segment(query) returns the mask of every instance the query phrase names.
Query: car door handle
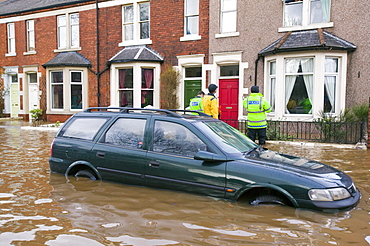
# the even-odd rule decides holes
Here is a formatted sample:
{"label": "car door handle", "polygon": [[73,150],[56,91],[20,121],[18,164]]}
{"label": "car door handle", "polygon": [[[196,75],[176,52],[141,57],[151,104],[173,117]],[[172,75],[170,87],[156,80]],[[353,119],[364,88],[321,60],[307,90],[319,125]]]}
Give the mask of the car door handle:
{"label": "car door handle", "polygon": [[150,161],[149,164],[150,167],[159,167],[159,165],[160,163],[156,161]]}
{"label": "car door handle", "polygon": [[104,158],[105,157],[105,153],[103,152],[98,152],[97,151],[96,156],[100,158]]}

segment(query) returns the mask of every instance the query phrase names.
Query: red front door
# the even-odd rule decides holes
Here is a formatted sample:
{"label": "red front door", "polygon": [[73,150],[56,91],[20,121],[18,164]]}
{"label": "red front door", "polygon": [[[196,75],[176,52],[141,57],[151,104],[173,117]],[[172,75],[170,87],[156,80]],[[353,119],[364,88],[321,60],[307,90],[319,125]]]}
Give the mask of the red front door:
{"label": "red front door", "polygon": [[222,79],[220,80],[219,81],[219,87],[218,91],[219,95],[219,104],[221,112],[221,117],[219,118],[227,123],[228,123],[234,127],[238,127],[238,103],[239,83],[239,79]]}

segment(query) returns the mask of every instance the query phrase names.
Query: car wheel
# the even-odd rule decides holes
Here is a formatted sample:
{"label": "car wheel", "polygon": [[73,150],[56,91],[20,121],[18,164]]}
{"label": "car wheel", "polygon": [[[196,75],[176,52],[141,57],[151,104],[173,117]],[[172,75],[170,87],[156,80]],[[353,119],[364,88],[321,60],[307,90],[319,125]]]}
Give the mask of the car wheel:
{"label": "car wheel", "polygon": [[286,205],[284,198],[278,196],[272,195],[261,195],[254,198],[250,201],[250,204],[254,206],[263,205]]}
{"label": "car wheel", "polygon": [[87,178],[91,180],[96,180],[96,177],[95,176],[91,171],[87,170],[80,170],[74,175],[77,179],[79,177],[83,177]]}

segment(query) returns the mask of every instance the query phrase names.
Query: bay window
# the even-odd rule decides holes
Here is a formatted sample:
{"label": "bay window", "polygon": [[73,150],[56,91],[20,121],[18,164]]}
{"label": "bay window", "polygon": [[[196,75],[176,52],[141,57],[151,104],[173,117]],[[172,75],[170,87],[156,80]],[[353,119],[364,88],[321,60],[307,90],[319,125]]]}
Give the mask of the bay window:
{"label": "bay window", "polygon": [[270,91],[268,100],[270,103],[272,110],[271,112],[274,112],[275,110],[275,93],[271,93],[274,92],[275,92],[276,84],[276,61],[271,61],[269,64],[269,87],[268,85],[269,91]]}
{"label": "bay window", "polygon": [[311,113],[313,94],[313,58],[300,58],[298,59],[286,59],[285,64],[285,95],[286,109],[285,113],[290,114],[309,114]]}
{"label": "bay window", "polygon": [[345,106],[346,76],[346,68],[347,54],[339,52],[334,54],[315,53],[307,53],[305,57],[303,54],[289,57],[282,54],[274,55],[267,58],[266,64],[265,95],[274,109],[268,116],[275,120],[281,119],[290,120],[309,121],[324,114],[338,115],[344,110]]}
{"label": "bay window", "polygon": [[84,68],[79,69],[73,68],[69,68],[65,67],[57,70],[49,70],[49,90],[48,99],[48,113],[65,112],[69,113],[72,112],[76,112],[77,110],[81,110],[87,106],[87,90],[85,89],[87,85],[85,76],[87,76],[87,70]]}

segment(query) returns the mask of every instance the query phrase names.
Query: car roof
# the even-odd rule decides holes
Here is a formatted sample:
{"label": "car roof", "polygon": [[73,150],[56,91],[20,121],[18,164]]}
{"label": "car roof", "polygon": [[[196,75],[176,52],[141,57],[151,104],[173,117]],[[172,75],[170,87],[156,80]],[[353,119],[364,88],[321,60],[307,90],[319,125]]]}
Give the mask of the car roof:
{"label": "car roof", "polygon": [[179,118],[195,120],[215,120],[207,114],[201,112],[189,110],[167,109],[143,108],[121,107],[90,107],[79,113],[77,115],[83,114],[85,116],[89,115],[93,116],[97,116],[96,112],[101,116],[115,116],[123,114],[128,115],[126,114],[136,115],[140,114],[141,115],[155,115],[167,117]]}

